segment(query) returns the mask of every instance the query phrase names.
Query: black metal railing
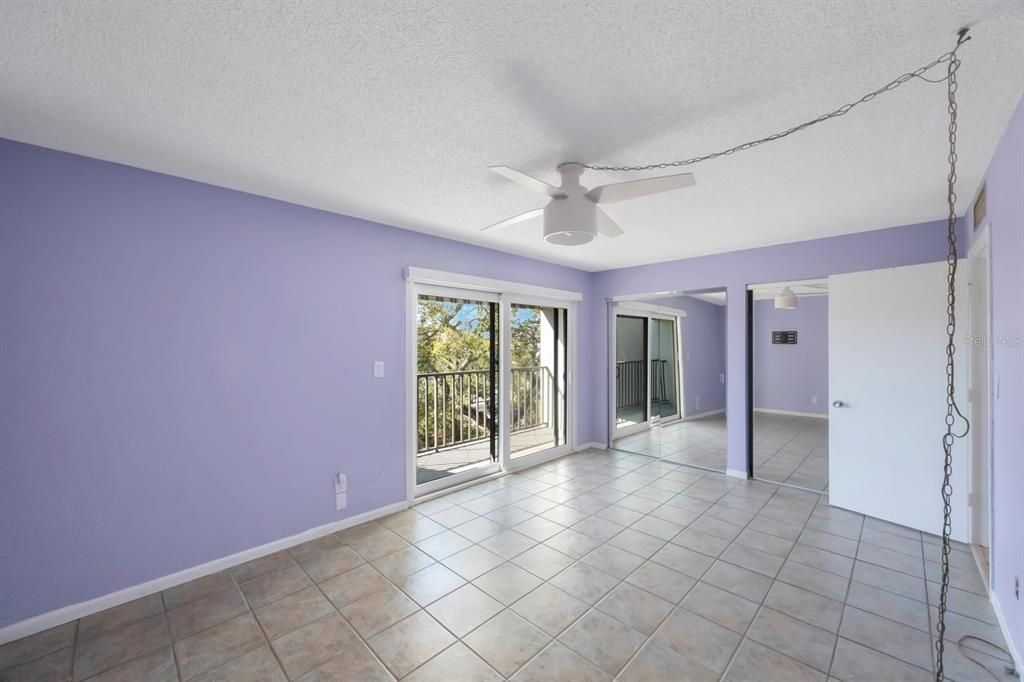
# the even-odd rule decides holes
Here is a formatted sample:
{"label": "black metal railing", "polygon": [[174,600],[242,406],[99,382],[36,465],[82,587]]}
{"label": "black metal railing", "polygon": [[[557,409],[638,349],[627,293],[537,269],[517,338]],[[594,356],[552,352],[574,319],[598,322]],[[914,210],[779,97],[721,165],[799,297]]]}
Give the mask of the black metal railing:
{"label": "black metal railing", "polygon": [[[646,401],[646,378],[643,360],[629,360],[616,362],[616,404],[618,408],[623,408],[644,405]],[[660,403],[668,400],[668,360],[651,360],[652,403]]]}
{"label": "black metal railing", "polygon": [[[454,372],[417,374],[417,411],[418,453],[426,453],[488,439],[494,427],[491,399],[491,370],[470,370]],[[548,425],[548,414],[551,410],[553,381],[550,370],[546,366],[511,368],[511,433]]]}

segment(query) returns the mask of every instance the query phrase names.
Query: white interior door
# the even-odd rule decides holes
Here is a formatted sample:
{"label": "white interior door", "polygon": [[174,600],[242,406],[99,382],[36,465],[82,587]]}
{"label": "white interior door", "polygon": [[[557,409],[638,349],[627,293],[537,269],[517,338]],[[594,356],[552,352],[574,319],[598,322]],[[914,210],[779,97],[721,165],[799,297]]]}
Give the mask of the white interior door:
{"label": "white interior door", "polygon": [[[831,504],[937,535],[942,529],[941,487],[943,470],[942,434],[945,430],[946,263],[942,262],[833,276],[829,278],[829,394],[832,403],[829,413],[829,499]],[[952,537],[967,542],[967,494],[969,485],[966,442],[961,439],[954,442]],[[958,403],[966,410],[966,369],[968,354],[961,349],[957,354],[956,385]],[[958,344],[969,328],[963,303],[968,295],[958,268]]]}

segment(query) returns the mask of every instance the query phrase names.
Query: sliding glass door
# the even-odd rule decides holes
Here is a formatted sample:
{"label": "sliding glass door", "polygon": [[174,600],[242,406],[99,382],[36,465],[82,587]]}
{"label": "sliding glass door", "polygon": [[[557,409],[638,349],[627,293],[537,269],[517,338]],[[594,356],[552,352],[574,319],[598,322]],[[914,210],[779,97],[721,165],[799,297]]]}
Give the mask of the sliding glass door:
{"label": "sliding glass door", "polygon": [[477,294],[425,288],[417,294],[416,329],[416,377],[417,423],[416,482],[419,486],[450,477],[453,483],[497,470],[499,447],[499,414],[497,398],[500,354],[499,303]]}
{"label": "sliding glass door", "polygon": [[646,430],[654,423],[679,418],[681,400],[679,356],[679,324],[676,316],[631,310],[615,314],[615,366],[614,371],[615,439]]}
{"label": "sliding glass door", "polygon": [[616,428],[620,429],[645,424],[648,420],[648,334],[647,317],[620,314],[616,316]]}
{"label": "sliding glass door", "polygon": [[510,439],[509,455],[511,459],[518,459],[567,444],[567,353],[568,309],[561,307],[515,303],[511,305],[510,320],[511,369],[507,395],[511,412],[509,423]]}
{"label": "sliding glass door", "polygon": [[498,293],[416,284],[411,290],[409,300],[415,304],[414,354],[415,386],[409,405],[415,399],[415,453],[415,497],[488,474],[524,466],[544,458],[570,452],[571,444],[572,413],[570,395],[572,354],[570,350],[571,303],[548,299],[530,299]]}

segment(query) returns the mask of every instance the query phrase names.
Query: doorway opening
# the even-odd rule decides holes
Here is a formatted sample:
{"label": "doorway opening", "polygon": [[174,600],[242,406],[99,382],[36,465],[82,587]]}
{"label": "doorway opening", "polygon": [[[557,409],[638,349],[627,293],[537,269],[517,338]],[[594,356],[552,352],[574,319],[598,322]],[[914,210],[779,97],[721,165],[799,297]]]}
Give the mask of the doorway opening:
{"label": "doorway opening", "polygon": [[615,449],[724,472],[726,460],[725,373],[725,290],[703,290],[698,292],[634,296],[610,302],[609,315],[610,444]]}
{"label": "doorway opening", "polygon": [[534,465],[540,461],[570,453],[574,443],[575,423],[573,387],[575,302],[582,297],[577,293],[474,277],[410,268],[408,289],[409,325],[407,366],[411,375],[407,402],[409,449],[409,497],[420,497],[491,474]]}
{"label": "doorway opening", "polygon": [[828,492],[829,385],[828,364],[828,279],[817,279],[751,285],[751,337],[752,409],[751,434],[753,453],[753,476],[759,479],[820,492]]}
{"label": "doorway opening", "polygon": [[969,533],[982,576],[987,586],[990,578],[989,550],[990,540],[991,433],[992,369],[990,239],[989,229],[986,224],[978,231],[968,256],[968,306],[969,310],[968,369],[968,396],[970,428],[969,445],[971,454],[970,479],[970,492],[968,496],[969,522]]}

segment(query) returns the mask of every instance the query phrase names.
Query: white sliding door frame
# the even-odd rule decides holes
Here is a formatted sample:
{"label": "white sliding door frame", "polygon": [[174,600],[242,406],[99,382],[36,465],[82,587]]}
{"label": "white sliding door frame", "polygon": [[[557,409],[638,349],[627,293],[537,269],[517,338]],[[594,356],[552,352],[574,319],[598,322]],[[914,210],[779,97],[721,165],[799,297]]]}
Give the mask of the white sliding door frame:
{"label": "white sliding door frame", "polygon": [[[578,303],[569,300],[519,294],[515,292],[502,296],[501,325],[503,336],[503,348],[507,348],[507,353],[502,353],[501,373],[505,392],[511,391],[511,309],[513,305],[560,308],[566,310],[567,322],[565,351],[566,361],[566,377],[564,389],[567,400],[565,419],[568,423],[565,427],[565,444],[557,445],[535,453],[514,458],[511,449],[511,429],[502,429],[502,470],[513,471],[536,465],[540,462],[568,454],[576,448],[577,402],[575,398],[577,315]],[[502,415],[505,424],[511,424],[511,401],[504,395],[505,400]]]}

